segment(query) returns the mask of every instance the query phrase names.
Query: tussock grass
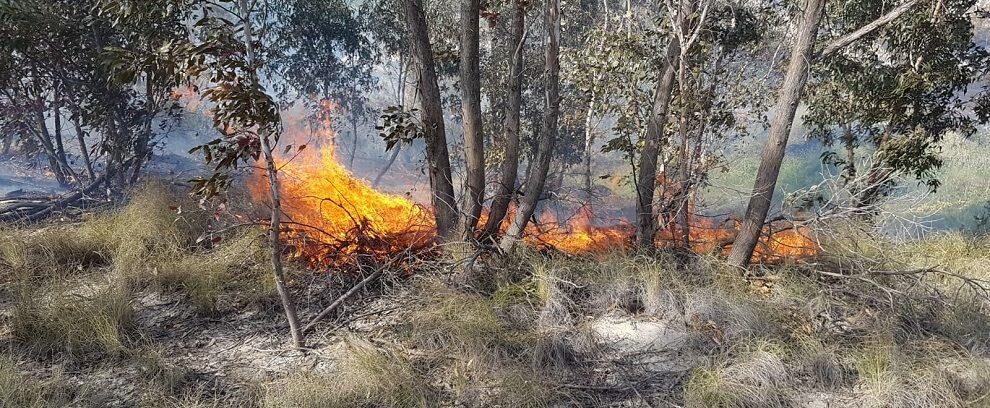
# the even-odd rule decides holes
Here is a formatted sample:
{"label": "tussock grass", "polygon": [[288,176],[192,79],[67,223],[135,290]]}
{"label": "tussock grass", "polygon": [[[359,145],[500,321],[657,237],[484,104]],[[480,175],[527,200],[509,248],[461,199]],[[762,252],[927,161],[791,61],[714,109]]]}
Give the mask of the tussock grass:
{"label": "tussock grass", "polygon": [[758,343],[751,349],[742,351],[735,357],[709,366],[705,366],[695,369],[685,386],[684,395],[686,407],[786,407],[792,404],[790,394],[793,390],[789,381],[789,373],[784,362],[785,357],[779,347],[770,343]]}
{"label": "tussock grass", "polygon": [[32,408],[41,408],[65,406],[71,402],[71,395],[63,386],[58,378],[48,381],[39,381],[19,371],[15,363],[5,356],[0,356],[0,406],[5,407]]}
{"label": "tussock grass", "polygon": [[310,372],[294,375],[265,389],[262,405],[266,407],[322,408],[370,406],[379,407],[431,407],[437,404],[437,395],[417,372],[408,358],[395,351],[383,350],[359,341],[349,341],[346,346],[332,373],[318,373]]}
{"label": "tussock grass", "polygon": [[163,259],[154,272],[152,280],[160,289],[177,291],[186,294],[193,305],[202,313],[211,314],[219,311],[219,301],[223,295],[235,295],[241,300],[251,303],[265,302],[273,298],[275,289],[264,247],[265,243],[260,231],[249,230],[222,242],[214,248],[206,251],[182,253],[173,259]]}
{"label": "tussock grass", "polygon": [[863,406],[880,407],[967,407],[985,399],[990,393],[990,362],[965,355],[943,343],[932,341],[916,341],[901,345],[885,340],[874,339],[863,344],[860,349],[852,352],[850,357],[858,375],[856,389],[860,390],[860,402]]}
{"label": "tussock grass", "polygon": [[81,358],[87,355],[120,356],[130,348],[136,327],[134,311],[125,292],[117,287],[111,286],[90,294],[73,293],[55,285],[47,289],[23,290],[18,296],[11,322],[14,339],[28,350],[36,354],[64,353],[72,357]]}
{"label": "tussock grass", "polygon": [[108,239],[114,270],[127,287],[138,287],[147,282],[147,271],[174,262],[185,255],[184,251],[192,245],[201,233],[206,220],[202,212],[193,210],[195,206],[187,196],[158,183],[149,183],[138,188],[131,194],[127,205],[115,212],[107,215],[102,219],[108,226]]}
{"label": "tussock grass", "polygon": [[0,261],[8,276],[0,278],[4,281],[35,280],[58,276],[64,276],[81,271],[86,268],[104,264],[109,260],[108,248],[105,235],[99,228],[89,223],[83,223],[73,226],[52,226],[36,231],[10,229],[0,232]]}
{"label": "tussock grass", "polygon": [[417,290],[424,295],[413,307],[409,320],[409,334],[412,342],[423,347],[450,350],[464,350],[484,355],[492,352],[496,352],[511,340],[511,330],[497,314],[494,303],[488,298],[479,294],[463,292],[436,281],[429,280],[421,283]]}

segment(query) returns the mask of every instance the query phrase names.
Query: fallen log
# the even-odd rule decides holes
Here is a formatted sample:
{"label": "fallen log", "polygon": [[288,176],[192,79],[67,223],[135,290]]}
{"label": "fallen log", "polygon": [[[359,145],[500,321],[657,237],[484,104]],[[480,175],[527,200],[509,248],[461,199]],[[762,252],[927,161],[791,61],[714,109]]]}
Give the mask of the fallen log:
{"label": "fallen log", "polygon": [[14,201],[13,204],[0,208],[0,222],[12,222],[16,221],[27,222],[34,222],[42,219],[81,200],[94,191],[104,182],[106,175],[101,175],[85,187],[67,195],[60,197],[53,198],[47,201],[41,200]]}

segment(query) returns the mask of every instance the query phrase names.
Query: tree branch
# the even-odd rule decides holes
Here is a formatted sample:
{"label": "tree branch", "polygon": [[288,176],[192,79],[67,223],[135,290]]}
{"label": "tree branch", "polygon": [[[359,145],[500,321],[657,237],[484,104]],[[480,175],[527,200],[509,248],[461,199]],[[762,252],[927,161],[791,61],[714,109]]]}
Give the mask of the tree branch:
{"label": "tree branch", "polygon": [[821,52],[814,59],[819,60],[836,52],[889,23],[896,19],[911,9],[914,5],[918,3],[918,0],[908,0],[908,1],[870,23],[851,33],[834,40],[825,46]]}

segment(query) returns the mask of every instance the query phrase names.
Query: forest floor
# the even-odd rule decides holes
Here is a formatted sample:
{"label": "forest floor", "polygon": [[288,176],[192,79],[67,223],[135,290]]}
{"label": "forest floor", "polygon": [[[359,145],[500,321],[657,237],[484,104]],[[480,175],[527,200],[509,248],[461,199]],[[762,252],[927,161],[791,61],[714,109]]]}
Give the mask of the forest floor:
{"label": "forest floor", "polygon": [[[469,277],[445,258],[411,258],[368,286],[308,334],[305,350],[292,349],[270,278],[262,234],[254,228],[232,229],[219,241],[199,239],[208,216],[166,189],[148,186],[117,211],[0,230],[0,407],[80,406],[85,407],[428,407],[433,406],[506,407],[604,406],[627,407],[841,407],[990,406],[990,306],[980,284],[990,277],[990,240],[946,234],[911,243],[890,243],[850,232],[813,259],[760,268],[745,277],[713,255],[644,257],[620,252],[582,257],[523,250],[509,257],[481,257]],[[305,321],[354,285],[370,267],[345,273],[314,272],[292,264],[289,279]]]}

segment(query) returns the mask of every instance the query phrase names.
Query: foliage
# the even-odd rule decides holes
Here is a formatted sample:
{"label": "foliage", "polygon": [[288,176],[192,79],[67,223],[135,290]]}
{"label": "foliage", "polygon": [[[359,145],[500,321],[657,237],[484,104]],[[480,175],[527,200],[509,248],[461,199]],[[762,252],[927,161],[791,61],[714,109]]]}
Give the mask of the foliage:
{"label": "foliage", "polygon": [[[809,93],[809,110],[804,119],[812,129],[811,136],[829,145],[840,144],[847,147],[870,146],[876,150],[875,167],[888,169],[913,177],[933,190],[939,186],[937,171],[942,165],[939,144],[948,132],[971,135],[982,120],[971,109],[979,98],[966,90],[984,76],[990,52],[973,41],[975,30],[970,12],[976,2],[969,0],[953,0],[921,3],[906,15],[851,46],[845,51],[830,57],[818,66]],[[882,10],[874,1],[835,4],[830,30],[833,35],[849,32],[877,17]],[[857,163],[845,163],[853,159],[828,156],[833,164],[856,167]]]}

